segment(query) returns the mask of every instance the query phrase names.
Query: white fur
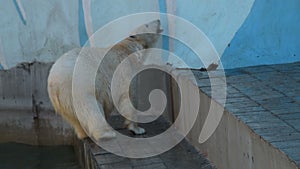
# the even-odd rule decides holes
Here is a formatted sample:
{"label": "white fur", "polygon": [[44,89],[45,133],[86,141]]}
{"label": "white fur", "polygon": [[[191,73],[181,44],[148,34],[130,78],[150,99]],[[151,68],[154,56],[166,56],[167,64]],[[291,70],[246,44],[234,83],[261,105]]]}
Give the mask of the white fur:
{"label": "white fur", "polygon": [[[88,109],[84,112],[79,112],[81,116],[76,116],[74,109],[72,98],[72,81],[74,66],[79,53],[80,52],[84,55],[93,55],[97,57],[97,53],[102,52],[104,49],[95,48],[74,49],[68,52],[58,59],[51,69],[48,79],[48,92],[52,103],[57,113],[58,113],[73,126],[79,139],[82,139],[88,136],[94,137],[94,139],[98,140],[102,138],[110,138],[115,136],[115,134],[107,124],[103,114],[108,115],[113,111],[114,107],[111,96],[110,89],[110,81],[114,72],[114,70],[119,63],[131,53],[153,46],[159,35],[157,34],[141,34],[139,35],[135,35],[124,40],[114,46],[110,52],[106,55],[104,60],[105,64],[101,65],[98,70],[95,83],[96,91],[95,95],[90,95],[83,94],[79,100],[82,100],[82,102],[91,103],[93,107],[100,106],[100,110],[104,112],[98,112],[95,110]],[[147,32],[159,33],[161,32],[159,20],[156,20],[137,28],[136,32],[142,32],[149,31]],[[125,103],[126,99],[129,99],[128,93],[124,93],[119,99],[119,103],[123,113],[123,110],[128,118],[134,116],[134,112]],[[137,124],[127,120],[125,124],[127,128],[137,134],[141,134],[146,133],[144,129],[137,126]],[[84,64],[87,64],[86,69],[88,70],[97,65],[87,59]],[[94,90],[83,84],[82,88],[88,89],[86,91],[93,93]],[[98,105],[92,102],[93,98],[96,94]],[[76,119],[80,117],[80,122]],[[83,82],[85,77],[82,76]]]}

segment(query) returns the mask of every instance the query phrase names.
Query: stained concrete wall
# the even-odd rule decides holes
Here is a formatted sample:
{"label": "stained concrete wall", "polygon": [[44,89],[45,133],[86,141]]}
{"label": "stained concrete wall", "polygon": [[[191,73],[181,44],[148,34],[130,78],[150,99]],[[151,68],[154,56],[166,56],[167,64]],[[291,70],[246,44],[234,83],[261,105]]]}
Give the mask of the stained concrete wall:
{"label": "stained concrete wall", "polygon": [[138,110],[143,111],[144,111],[148,110],[151,106],[149,100],[149,95],[152,90],[157,89],[163,91],[166,97],[167,101],[165,109],[163,112],[163,114],[169,121],[173,121],[174,120],[173,111],[173,106],[171,94],[172,92],[170,86],[171,81],[172,77],[165,72],[155,69],[150,69],[143,71],[138,74],[136,83],[139,84],[136,86],[137,96],[137,106],[136,106]]}
{"label": "stained concrete wall", "polygon": [[45,110],[53,110],[47,92],[47,79],[52,63],[47,63],[49,64],[43,63],[36,62],[32,63],[26,63],[20,64],[16,67],[8,70],[4,70],[0,71],[0,93],[1,99],[0,106],[0,110],[8,110],[12,109],[19,110],[32,110],[36,111]]}
{"label": "stained concrete wall", "polygon": [[16,67],[8,70],[0,70],[0,142],[6,142],[11,141],[25,143],[35,145],[48,145],[71,144],[73,143],[74,136],[73,129],[58,115],[53,110],[47,92],[47,77],[52,64],[38,63],[27,64],[23,63]]}

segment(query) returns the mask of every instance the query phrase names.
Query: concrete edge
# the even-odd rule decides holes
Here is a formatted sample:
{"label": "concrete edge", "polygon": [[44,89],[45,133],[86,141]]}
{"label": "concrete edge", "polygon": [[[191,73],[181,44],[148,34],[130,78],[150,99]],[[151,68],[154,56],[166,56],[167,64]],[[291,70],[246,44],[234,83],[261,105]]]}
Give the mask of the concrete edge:
{"label": "concrete edge", "polygon": [[[213,135],[204,143],[202,145],[197,141],[205,120],[207,116],[210,105],[213,104],[221,109],[224,107],[199,89],[201,104],[198,116],[195,125],[188,135],[187,140],[208,157],[208,159],[220,169],[238,169],[242,168],[247,169],[262,168],[283,169],[281,168],[290,169],[296,169],[298,168],[297,164],[284,153],[262,138],[243,122],[236,117],[231,113],[225,110],[221,121]],[[179,104],[178,91],[172,90],[174,105]],[[191,83],[182,90],[189,90],[193,88],[198,88],[197,84]],[[189,100],[190,104],[193,103],[193,100]],[[175,113],[179,111],[173,108]],[[172,84],[173,87],[174,80]]]}

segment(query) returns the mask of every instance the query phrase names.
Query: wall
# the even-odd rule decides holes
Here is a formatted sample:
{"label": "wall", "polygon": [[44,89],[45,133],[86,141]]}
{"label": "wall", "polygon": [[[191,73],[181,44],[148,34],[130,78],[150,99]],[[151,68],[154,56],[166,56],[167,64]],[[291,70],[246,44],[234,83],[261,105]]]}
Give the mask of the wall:
{"label": "wall", "polygon": [[[141,1],[137,0],[129,1],[120,0],[112,1],[80,0],[63,1],[57,0],[46,1],[32,0],[28,1],[12,0],[3,0],[0,7],[0,24],[2,25],[0,29],[0,69],[7,69],[13,67],[19,63],[37,61],[46,62],[50,62],[54,61],[65,52],[73,48],[83,46],[87,40],[94,32],[107,23],[119,17],[130,14],[141,12],[166,12],[177,15],[186,19],[195,25],[205,33],[212,42],[222,59],[225,68],[231,68],[264,64],[271,64],[293,62],[300,60],[299,38],[300,34],[300,14],[298,11],[300,4],[299,0],[290,0],[286,1],[274,0],[275,1],[265,0],[258,1],[250,0],[243,1],[233,0],[224,0],[198,1],[192,0],[188,2],[181,0],[171,1],[159,0],[155,1],[149,0]],[[163,48],[173,52],[185,60],[190,67],[200,67],[204,65],[201,62],[191,50],[182,44],[171,39],[163,38]],[[179,33],[182,29],[172,21],[167,18],[161,17],[164,23],[165,32],[175,35]],[[200,56],[202,57],[209,58],[209,56]],[[117,32],[113,29],[111,33]]]}
{"label": "wall", "polygon": [[77,15],[78,3],[70,3],[70,1],[64,1],[56,0],[46,1],[32,0],[28,1],[10,0],[2,0],[0,8],[0,24],[2,25],[0,29],[0,62],[4,68],[10,68],[21,62],[31,62],[35,60],[46,62],[50,62],[55,60],[59,56],[70,49],[78,46],[78,19]]}
{"label": "wall", "polygon": [[222,57],[222,62],[225,68],[230,68],[241,67],[264,64],[271,64],[286,63],[300,61],[300,11],[299,13],[300,5],[300,1],[296,0],[289,0],[285,1],[277,0],[257,0],[254,4],[252,9],[248,17],[226,49]]}
{"label": "wall", "polygon": [[[297,0],[290,0],[286,1],[274,0],[265,0],[255,1],[251,10],[252,1],[194,1],[185,2],[187,1],[176,0],[176,15],[183,17],[193,23],[207,35],[214,45],[220,56],[224,69],[265,64],[273,64],[286,63],[300,61],[300,12],[299,14],[300,2]],[[180,56],[184,55],[184,58],[191,67],[197,67],[201,66],[200,62],[192,51],[175,42],[175,53]],[[200,56],[204,58],[210,56]],[[175,31],[180,31],[180,29]]]}
{"label": "wall", "polygon": [[[124,15],[142,12],[166,12],[180,16],[190,21],[203,31],[212,41],[221,56],[225,48],[248,14],[254,0],[249,0],[241,2],[237,0],[223,1],[214,0],[209,2],[201,1],[191,1],[187,2],[182,0],[172,1],[159,0],[155,1],[150,0],[142,1],[135,0],[130,2],[125,0],[109,1],[81,0],[63,1],[58,0],[46,1],[32,0],[28,1],[12,0],[3,0],[0,10],[0,24],[3,25],[0,29],[0,63],[4,69],[8,69],[22,62],[30,62],[34,61],[49,62],[54,61],[65,52],[73,48],[83,46],[90,36],[105,24]],[[192,67],[199,67],[201,64],[189,49],[180,44],[164,38],[163,49],[169,49],[182,58]],[[175,35],[182,30],[168,18],[162,17],[163,25],[165,32]],[[111,34],[117,34],[119,27],[114,30],[111,30]],[[120,29],[126,29],[126,25]],[[195,11],[199,12],[195,16]]]}
{"label": "wall", "polygon": [[[236,0],[221,0],[199,1],[195,0],[189,1],[182,0],[178,0],[172,5],[175,6],[175,14],[186,19],[199,28],[209,39],[215,47],[221,57],[227,45],[231,40],[248,15],[253,4],[254,0],[246,0],[242,1]],[[173,46],[169,48],[174,49],[176,55],[182,57],[185,62],[191,67],[199,67],[203,66],[203,65],[196,55],[192,51],[185,47],[180,43],[174,42]],[[184,31],[184,26],[175,25],[175,35],[177,35]],[[202,60],[211,60],[208,62],[217,62],[217,60],[213,60],[210,56],[200,56]],[[199,46],[201,49],[201,42],[199,42]],[[169,1],[166,2],[170,3]]]}
{"label": "wall", "polygon": [[76,0],[65,1],[57,0],[48,0],[44,1],[36,0],[23,1],[17,0],[2,0],[0,8],[0,25],[2,25],[0,29],[0,63],[4,69],[11,68],[22,62],[31,62],[35,61],[46,62],[53,62],[64,53],[73,48],[83,46],[90,36],[98,29],[107,23],[119,17],[133,13],[149,11],[159,11],[159,7],[157,1],[148,0],[144,1],[134,0],[129,3],[127,1],[119,0],[114,1]]}
{"label": "wall", "polygon": [[48,73],[52,65],[51,63],[46,64],[44,63],[32,63],[30,64],[21,64],[17,67],[6,70],[1,70],[0,75],[0,142],[19,142],[34,145],[52,145],[73,144],[73,139],[75,138],[73,130],[62,118],[53,111],[47,91],[47,81]]}

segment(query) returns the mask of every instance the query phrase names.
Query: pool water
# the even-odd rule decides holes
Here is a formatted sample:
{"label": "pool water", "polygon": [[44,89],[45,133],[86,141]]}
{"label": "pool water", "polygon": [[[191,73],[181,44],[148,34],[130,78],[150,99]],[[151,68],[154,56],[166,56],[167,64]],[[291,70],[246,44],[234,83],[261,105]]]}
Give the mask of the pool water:
{"label": "pool water", "polygon": [[14,143],[4,143],[0,145],[0,169],[79,169],[81,168],[72,146],[34,146],[22,144]]}

